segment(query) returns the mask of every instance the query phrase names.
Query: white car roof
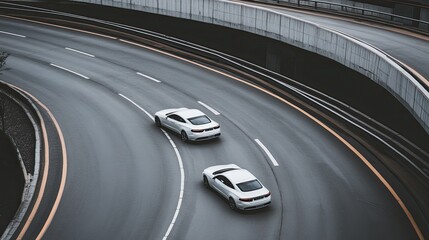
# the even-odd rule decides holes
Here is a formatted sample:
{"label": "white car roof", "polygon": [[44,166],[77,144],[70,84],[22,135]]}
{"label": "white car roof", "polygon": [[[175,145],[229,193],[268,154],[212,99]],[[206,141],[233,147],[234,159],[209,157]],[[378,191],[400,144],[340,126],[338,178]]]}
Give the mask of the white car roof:
{"label": "white car roof", "polygon": [[199,110],[195,109],[184,109],[174,112],[176,114],[182,117],[183,118],[189,119],[190,118],[200,116],[205,116],[205,114]]}
{"label": "white car roof", "polygon": [[227,177],[232,183],[236,184],[252,180],[256,179],[256,177],[247,170],[245,169],[236,169],[238,170],[233,170],[223,173],[223,175]]}

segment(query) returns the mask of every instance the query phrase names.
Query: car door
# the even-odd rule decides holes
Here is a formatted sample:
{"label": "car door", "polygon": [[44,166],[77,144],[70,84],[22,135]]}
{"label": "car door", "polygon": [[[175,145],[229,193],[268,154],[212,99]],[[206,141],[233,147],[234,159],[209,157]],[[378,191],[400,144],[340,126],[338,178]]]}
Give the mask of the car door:
{"label": "car door", "polygon": [[233,185],[225,176],[219,175],[215,177],[216,189],[218,192],[226,198],[228,198],[229,195],[233,188]]}
{"label": "car door", "polygon": [[170,115],[169,114],[166,118],[166,120],[165,125],[172,130],[178,132],[177,129],[178,129],[177,124],[178,124],[178,120],[177,120],[179,116],[178,116],[174,114]]}
{"label": "car door", "polygon": [[179,133],[181,132],[181,130],[185,128],[184,126],[186,122],[185,121],[183,118],[177,115],[176,114],[175,123],[175,131]]}

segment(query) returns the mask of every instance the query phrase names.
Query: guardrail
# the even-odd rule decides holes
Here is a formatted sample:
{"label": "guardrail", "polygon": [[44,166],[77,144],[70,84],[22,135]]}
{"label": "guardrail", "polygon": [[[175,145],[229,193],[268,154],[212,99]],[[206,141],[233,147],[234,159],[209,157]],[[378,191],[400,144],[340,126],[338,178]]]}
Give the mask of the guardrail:
{"label": "guardrail", "polygon": [[[248,0],[251,2],[261,2],[273,4],[284,5],[294,5],[300,7],[308,7],[319,10],[321,9],[340,12],[348,14],[357,14],[366,17],[373,17],[378,18],[384,21],[389,21],[399,25],[403,25],[417,29],[426,33],[429,33],[429,21],[422,20],[378,10],[371,9],[362,7],[358,7],[340,3],[326,1],[312,0],[286,0],[288,1],[280,0]],[[427,10],[429,14],[429,7],[425,7],[419,5],[418,8]],[[397,21],[402,20],[404,21]]]}

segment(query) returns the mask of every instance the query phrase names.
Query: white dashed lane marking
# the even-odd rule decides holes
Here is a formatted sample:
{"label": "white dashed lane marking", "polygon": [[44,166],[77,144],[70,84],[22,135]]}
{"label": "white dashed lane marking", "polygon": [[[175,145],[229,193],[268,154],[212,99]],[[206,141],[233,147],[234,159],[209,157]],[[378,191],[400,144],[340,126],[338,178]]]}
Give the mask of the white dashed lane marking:
{"label": "white dashed lane marking", "polygon": [[51,63],[50,65],[52,66],[60,69],[71,73],[83,78],[88,80],[90,78],[86,76],[71,70],[61,66],[54,64]]}
{"label": "white dashed lane marking", "polygon": [[161,81],[149,76],[139,72],[137,72],[137,74],[143,77],[158,83],[161,83]]}
{"label": "white dashed lane marking", "polygon": [[96,56],[82,51],[67,47],[65,49],[70,51],[84,55],[90,57],[94,58]]}
{"label": "white dashed lane marking", "polygon": [[8,32],[2,31],[0,31],[0,33],[13,36],[22,38],[26,38],[26,36],[18,34]]}

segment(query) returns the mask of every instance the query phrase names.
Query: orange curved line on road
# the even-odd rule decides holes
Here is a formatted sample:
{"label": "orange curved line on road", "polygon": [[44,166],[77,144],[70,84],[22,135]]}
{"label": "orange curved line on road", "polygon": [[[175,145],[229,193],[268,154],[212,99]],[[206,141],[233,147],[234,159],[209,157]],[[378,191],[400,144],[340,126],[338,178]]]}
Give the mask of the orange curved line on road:
{"label": "orange curved line on road", "polygon": [[[62,152],[62,157],[63,161],[62,168],[62,173],[60,185],[56,199],[49,215],[46,221],[36,239],[41,239],[51,223],[60,203],[64,191],[67,174],[67,157],[65,144],[64,137],[62,133],[61,129],[56,119],[48,108],[34,96],[24,90],[10,84],[8,85],[21,91],[32,98],[36,102],[46,111],[53,122],[59,135]],[[45,149],[45,162],[44,173],[42,179],[41,187],[35,204],[31,213],[24,227],[17,238],[21,240],[24,236],[34,218],[35,215],[38,209],[45,190],[49,168],[49,144],[44,121],[42,116],[38,113],[38,114],[41,119],[42,126],[44,139]]]}
{"label": "orange curved line on road", "polygon": [[38,235],[36,239],[41,239],[50,225],[55,215],[61,201],[65,186],[67,175],[67,155],[65,143],[64,136],[60,127],[56,119],[53,115],[51,111],[43,104],[40,101],[36,100],[45,110],[48,114],[52,120],[54,124],[60,139],[62,154],[63,163],[62,166],[62,172],[60,185],[56,199],[49,215],[42,229]]}
{"label": "orange curved line on road", "polygon": [[[21,240],[24,236],[29,227],[33,220],[36,213],[37,212],[41,202],[45,189],[48,175],[49,167],[49,145],[47,133],[45,123],[43,118],[41,114],[37,111],[36,111],[38,116],[40,119],[43,138],[44,144],[44,159],[45,159],[44,163],[44,167],[42,175],[42,180],[37,198],[32,210],[24,226],[18,236],[17,239]],[[27,95],[31,96],[23,90],[15,86],[8,83],[5,83],[11,87],[19,90],[26,93]]]}
{"label": "orange curved line on road", "polygon": [[150,47],[140,44],[120,39],[120,41],[154,51],[179,59],[208,70],[212,71],[229,78],[233,79],[249,86],[257,89],[275,98],[288,105],[296,110],[300,112],[315,122],[326,130],[339,140],[361,159],[362,162],[372,171],[388,190],[392,195],[398,203],[405,213],[413,227],[420,240],[424,239],[423,235],[412,215],[399,196],[392,187],[387,181],[365,157],[355,148],[348,142],[337,133],[319,120],[304,110],[300,108],[292,103],[273,93],[265,89],[241,79],[236,77],[204,65],[163,51]]}

